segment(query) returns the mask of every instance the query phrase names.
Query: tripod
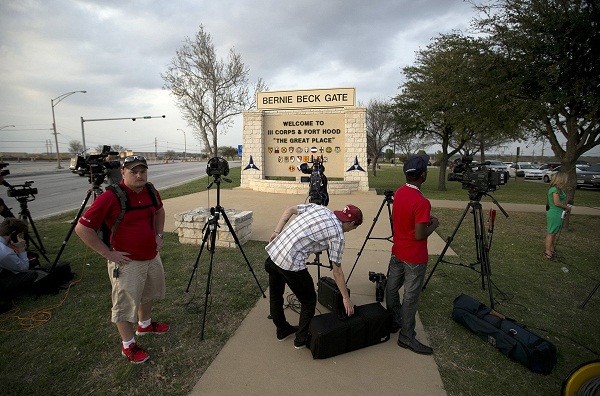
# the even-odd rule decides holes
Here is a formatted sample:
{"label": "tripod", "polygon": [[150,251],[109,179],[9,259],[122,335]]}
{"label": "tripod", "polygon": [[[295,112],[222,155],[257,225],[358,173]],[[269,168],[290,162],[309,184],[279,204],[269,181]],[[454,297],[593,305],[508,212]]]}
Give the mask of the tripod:
{"label": "tripod", "polygon": [[[14,198],[19,202],[20,206],[19,218],[26,223],[30,224],[36,238],[36,239],[31,238],[30,234],[27,232],[24,234],[27,245],[33,245],[36,249],[44,258],[49,263],[51,262],[46,255],[46,250],[43,245],[42,241],[36,227],[28,207],[28,202],[35,200],[34,190],[37,194],[37,189],[30,190],[29,194],[24,196],[20,193],[29,191],[25,188],[28,188],[32,182],[26,182],[24,189],[17,191],[14,186],[3,180],[2,184],[9,188],[9,191],[20,195]],[[9,212],[7,213],[13,214]]]}
{"label": "tripod", "polygon": [[[192,280],[195,274],[203,250],[210,237],[210,240],[207,249],[210,253],[209,268],[207,278],[201,334],[201,340],[204,340],[204,333],[208,303],[208,298],[211,292],[211,284],[216,238],[219,216],[222,215],[230,233],[233,237],[236,244],[242,254],[247,265],[255,280],[263,298],[267,298],[251,266],[247,257],[242,248],[238,238],[225,212],[224,208],[220,206],[220,191],[221,175],[215,175],[215,180],[208,185],[209,190],[213,183],[217,185],[217,207],[210,207],[210,216],[203,229],[203,238],[200,249],[198,254],[187,286],[186,293],[189,292]],[[231,182],[231,180],[223,178],[226,182]]]}
{"label": "tripod", "polygon": [[600,282],[599,280],[593,289],[592,289],[584,301],[580,306],[581,309],[583,309],[598,289],[600,286]]}
{"label": "tripod", "polygon": [[86,195],[74,219],[71,223],[71,226],[64,240],[63,241],[59,251],[51,267],[50,272],[54,270],[76,226],[79,219],[83,213],[88,201],[93,193],[95,198],[103,192],[100,186],[103,182],[105,177],[105,173],[95,175],[89,175],[92,182],[92,187],[88,190]]}
{"label": "tripod", "polygon": [[[369,230],[365,239],[358,253],[354,264],[347,278],[346,283],[347,284],[355,268],[365,246],[368,240],[371,239],[387,240],[388,241],[393,242],[393,236],[394,234],[393,227],[392,210],[390,205],[393,204],[393,196],[394,192],[390,190],[386,190],[384,193],[385,196]],[[387,204],[388,215],[390,224],[391,235],[385,238],[381,237],[372,237],[370,236],[374,228],[383,209],[386,204]]]}
{"label": "tripod", "polygon": [[[464,266],[475,270],[475,265],[480,264],[481,284],[482,290],[485,290],[487,284],[490,301],[490,307],[494,310],[494,302],[491,277],[491,268],[489,258],[489,254],[490,246],[487,239],[482,208],[480,200],[483,195],[489,196],[507,218],[508,214],[492,196],[484,192],[474,191],[469,191],[470,200],[452,234],[447,240],[446,244],[423,286],[421,290],[424,290],[436,269],[438,265],[443,262],[449,264]],[[477,261],[469,265],[453,263],[444,260],[444,257],[462,222],[471,209],[473,214],[475,242]]]}

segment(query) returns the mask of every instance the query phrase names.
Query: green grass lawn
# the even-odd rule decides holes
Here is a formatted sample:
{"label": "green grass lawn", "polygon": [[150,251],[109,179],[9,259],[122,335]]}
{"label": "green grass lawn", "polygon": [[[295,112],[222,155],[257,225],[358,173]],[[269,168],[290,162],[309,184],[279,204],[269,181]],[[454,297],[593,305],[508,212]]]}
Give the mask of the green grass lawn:
{"label": "green grass lawn", "polygon": [[[119,355],[120,341],[113,325],[109,323],[110,289],[104,260],[83,245],[75,234],[68,241],[61,261],[69,261],[77,276],[77,285],[56,295],[39,297],[25,296],[15,301],[16,309],[0,316],[0,395],[70,395],[93,394],[133,395],[153,394],[187,395],[260,297],[260,292],[238,249],[218,249],[213,274],[214,287],[209,302],[204,341],[200,336],[208,264],[204,255],[192,280],[190,291],[186,292],[199,247],[179,244],[176,234],[167,233],[161,255],[166,267],[168,297],[155,305],[155,319],[178,324],[164,337],[150,337],[142,342],[152,357],[148,364],[130,365]],[[509,218],[497,217],[490,257],[497,310],[525,324],[558,346],[558,363],[550,376],[541,376],[510,360],[451,319],[452,301],[461,293],[468,294],[489,305],[487,290],[482,290],[479,274],[471,269],[443,263],[439,265],[422,297],[420,315],[432,345],[445,387],[449,395],[558,395],[562,379],[578,364],[599,358],[600,340],[597,334],[600,327],[600,292],[595,295],[584,309],[578,307],[600,278],[598,260],[600,217],[572,216],[569,231],[561,234],[557,248],[563,259],[559,262],[543,261],[540,247],[545,234],[545,217],[537,213],[511,213]],[[493,195],[501,202],[543,203],[548,185],[512,180]],[[72,213],[35,222],[51,258],[55,256],[71,226]],[[447,182],[448,192],[436,192],[437,180],[433,168],[423,189],[427,198],[469,201],[466,192],[455,182]],[[451,246],[460,255],[456,260],[472,262],[474,253],[472,224],[464,222]],[[369,183],[381,191],[398,188],[404,181],[400,167],[383,167]],[[243,248],[262,286],[266,290],[267,280],[262,268],[265,242],[250,241]],[[451,234],[463,210],[435,209],[443,224],[437,232],[444,238]],[[209,184],[205,179],[161,192],[164,199],[199,191]],[[576,205],[599,206],[600,192],[577,190]],[[222,183],[221,188],[239,187],[240,168],[233,168],[228,176],[234,183]],[[432,255],[429,265],[431,269],[438,258]]]}

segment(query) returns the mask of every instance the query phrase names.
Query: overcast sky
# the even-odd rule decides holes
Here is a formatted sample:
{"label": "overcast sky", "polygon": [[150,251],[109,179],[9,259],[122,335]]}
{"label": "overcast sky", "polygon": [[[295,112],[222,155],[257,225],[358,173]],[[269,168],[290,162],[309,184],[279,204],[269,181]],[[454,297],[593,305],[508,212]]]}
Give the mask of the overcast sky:
{"label": "overcast sky", "polygon": [[[250,70],[250,82],[262,77],[271,90],[355,87],[357,102],[365,105],[373,98],[388,98],[396,95],[403,78],[401,68],[414,63],[416,51],[425,47],[437,35],[454,31],[466,32],[475,13],[470,4],[460,0],[196,0],[131,1],[113,0],[0,0],[0,129],[0,151],[56,152],[52,127],[51,100],[71,91],[87,90],[70,96],[54,106],[60,152],[67,152],[70,140],[82,140],[81,120],[166,115],[165,119],[128,120],[84,122],[86,146],[92,149],[104,144],[118,144],[135,151],[171,150],[183,151],[186,142],[188,152],[198,152],[200,145],[183,119],[161,77],[185,37],[193,38],[202,24],[211,35],[219,57],[224,58],[233,46]],[[240,116],[232,128],[219,138],[219,145],[236,146],[242,142]]]}

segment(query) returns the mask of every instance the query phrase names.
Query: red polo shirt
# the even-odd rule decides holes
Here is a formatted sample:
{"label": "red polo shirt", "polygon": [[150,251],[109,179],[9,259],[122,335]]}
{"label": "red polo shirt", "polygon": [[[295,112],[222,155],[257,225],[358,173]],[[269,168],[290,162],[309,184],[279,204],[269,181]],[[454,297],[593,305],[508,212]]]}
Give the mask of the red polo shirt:
{"label": "red polo shirt", "polygon": [[[163,206],[159,195],[157,196],[158,202],[158,207],[154,207],[150,194],[146,188],[137,193],[129,188],[121,181],[121,186],[125,188],[132,208],[148,206],[144,208],[126,212],[117,229],[114,238],[111,234],[113,250],[130,253],[129,258],[138,261],[149,260],[155,257],[157,253],[156,248],[155,212]],[[121,212],[119,200],[114,192],[106,191],[98,196],[90,207],[79,220],[79,224],[98,230],[104,221],[111,230]]]}
{"label": "red polo shirt", "polygon": [[420,223],[430,223],[430,218],[431,204],[422,194],[418,189],[404,185],[397,190],[394,196],[393,208],[392,212],[394,233],[392,252],[397,258],[405,262],[413,264],[426,264],[428,260],[427,239],[421,240],[415,240],[415,224]]}

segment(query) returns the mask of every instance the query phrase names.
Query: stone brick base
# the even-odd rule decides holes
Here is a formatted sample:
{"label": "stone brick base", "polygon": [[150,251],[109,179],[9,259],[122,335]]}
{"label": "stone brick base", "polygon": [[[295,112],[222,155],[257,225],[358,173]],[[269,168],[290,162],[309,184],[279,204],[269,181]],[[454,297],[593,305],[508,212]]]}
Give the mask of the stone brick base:
{"label": "stone brick base", "polygon": [[[180,243],[200,246],[204,237],[203,232],[204,227],[210,217],[210,208],[197,208],[189,211],[175,214],[175,225],[177,230]],[[225,213],[241,246],[251,239],[252,233],[251,229],[253,211],[237,211],[234,209],[225,209]],[[234,248],[236,247],[235,240],[228,227],[223,217],[222,213],[217,213],[219,218],[218,223],[215,246]],[[207,226],[206,232],[210,232]]]}

